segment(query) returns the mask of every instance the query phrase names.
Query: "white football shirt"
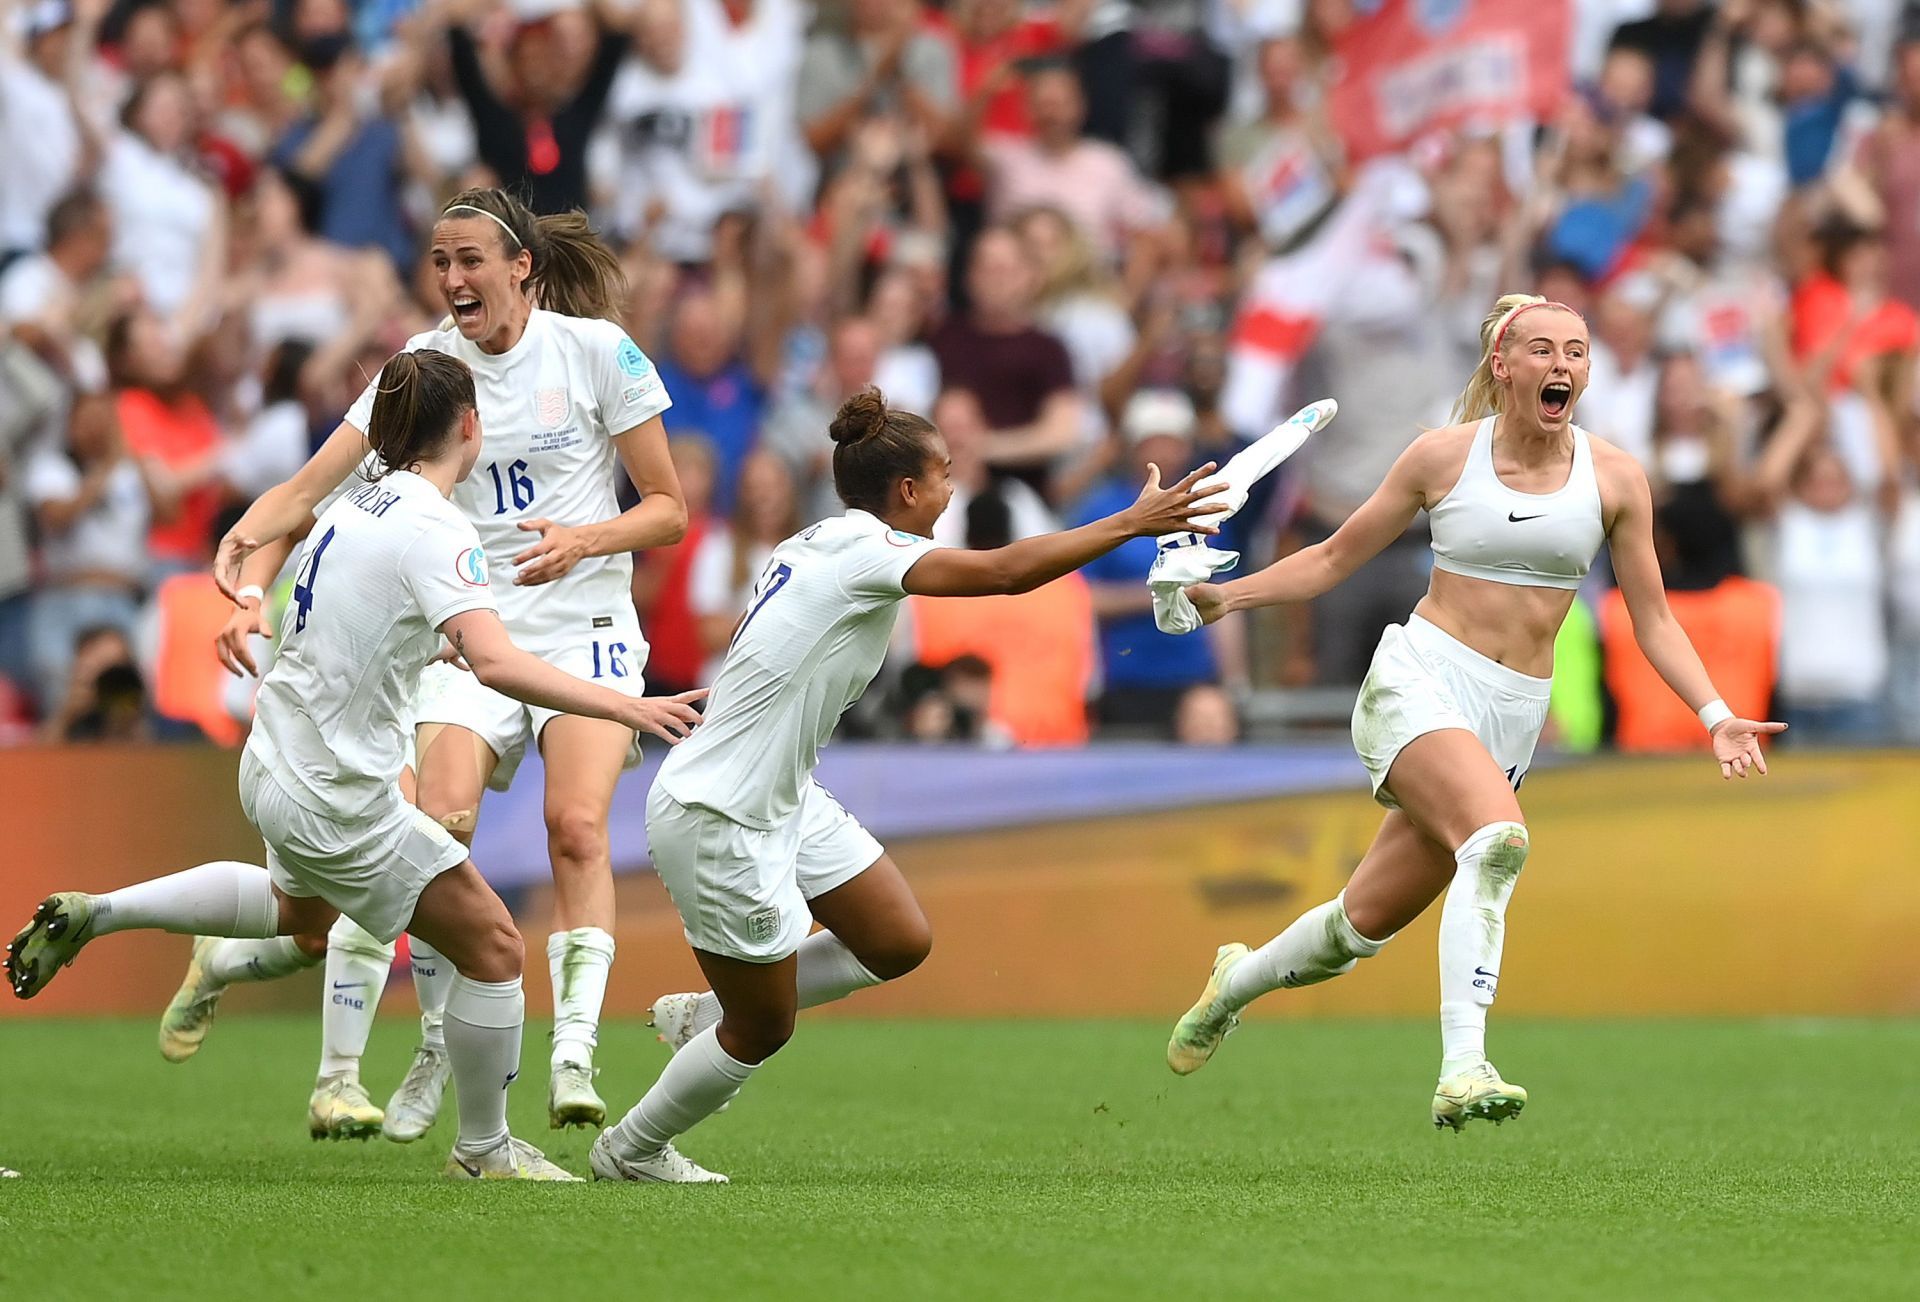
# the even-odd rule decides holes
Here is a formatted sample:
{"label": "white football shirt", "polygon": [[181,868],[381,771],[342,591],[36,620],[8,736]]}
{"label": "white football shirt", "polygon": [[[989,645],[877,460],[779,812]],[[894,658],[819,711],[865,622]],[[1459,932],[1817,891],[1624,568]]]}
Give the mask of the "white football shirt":
{"label": "white football shirt", "polygon": [[885,659],[908,569],[938,544],[891,528],[868,512],[853,510],[810,527],[775,547],[713,685],[700,726],[668,755],[658,780],[665,792],[684,805],[708,808],[748,827],[767,831],[792,814],[840,717],[870,684]]}
{"label": "white football shirt", "polygon": [[407,738],[402,726],[422,668],[441,649],[440,625],[457,614],[476,609],[498,609],[489,585],[486,555],[473,525],[430,482],[409,471],[353,486],[320,516],[298,560],[293,599],[282,618],[278,653],[256,697],[256,725],[247,745],[302,805],[333,816],[351,816],[391,791],[403,765]]}
{"label": "white football shirt", "polygon": [[[534,309],[521,339],[506,354],[486,354],[451,326],[411,337],[405,350],[432,348],[460,359],[473,370],[483,442],[479,461],[452,499],[477,529],[487,553],[495,596],[504,621],[524,648],[544,655],[592,632],[595,620],[632,610],[630,555],[588,557],[554,583],[516,588],[512,558],[539,540],[516,525],[542,517],[572,527],[609,520],[620,512],[616,498],[617,454],[610,440],[668,409],[671,402],[653,365],[617,324],[571,317]],[[348,412],[344,422],[364,434],[370,424],[377,376]]]}

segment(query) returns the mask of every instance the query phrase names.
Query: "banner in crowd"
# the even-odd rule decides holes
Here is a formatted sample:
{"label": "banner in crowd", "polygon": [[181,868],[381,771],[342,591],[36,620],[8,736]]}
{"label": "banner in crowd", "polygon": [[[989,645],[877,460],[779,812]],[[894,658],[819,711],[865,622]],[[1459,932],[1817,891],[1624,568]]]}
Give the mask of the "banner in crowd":
{"label": "banner in crowd", "polygon": [[1351,23],[1334,43],[1342,67],[1330,98],[1330,117],[1354,162],[1402,148],[1427,132],[1466,125],[1550,120],[1569,91],[1570,0],[1385,0],[1373,12]]}

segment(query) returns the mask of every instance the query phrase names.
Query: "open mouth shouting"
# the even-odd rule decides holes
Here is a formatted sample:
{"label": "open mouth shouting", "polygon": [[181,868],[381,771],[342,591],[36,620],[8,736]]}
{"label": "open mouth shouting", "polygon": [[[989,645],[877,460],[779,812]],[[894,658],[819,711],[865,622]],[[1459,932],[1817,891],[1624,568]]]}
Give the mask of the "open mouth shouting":
{"label": "open mouth shouting", "polygon": [[1570,383],[1562,381],[1551,381],[1540,390],[1541,411],[1548,420],[1557,420],[1567,413],[1573,398],[1573,389]]}
{"label": "open mouth shouting", "polygon": [[463,291],[452,298],[449,305],[457,322],[463,327],[470,327],[479,323],[483,313],[483,306],[480,298],[472,293]]}

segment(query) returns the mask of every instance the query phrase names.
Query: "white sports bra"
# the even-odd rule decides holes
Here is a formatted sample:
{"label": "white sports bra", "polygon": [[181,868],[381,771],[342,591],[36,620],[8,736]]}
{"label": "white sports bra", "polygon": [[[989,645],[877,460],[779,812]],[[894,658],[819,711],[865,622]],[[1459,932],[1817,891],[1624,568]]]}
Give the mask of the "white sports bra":
{"label": "white sports bra", "polygon": [[1575,425],[1572,467],[1565,485],[1544,495],[1510,489],[1496,474],[1492,452],[1493,416],[1479,424],[1460,477],[1447,496],[1429,510],[1431,544],[1437,569],[1467,577],[1510,585],[1575,589],[1580,586],[1604,539],[1603,511],[1588,435]]}

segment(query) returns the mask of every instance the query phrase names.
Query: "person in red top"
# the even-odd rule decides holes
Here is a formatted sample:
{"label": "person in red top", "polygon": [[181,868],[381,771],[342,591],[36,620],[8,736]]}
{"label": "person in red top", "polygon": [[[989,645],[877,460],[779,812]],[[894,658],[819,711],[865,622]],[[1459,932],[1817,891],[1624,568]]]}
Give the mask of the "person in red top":
{"label": "person in red top", "polygon": [[1852,388],[1856,371],[1862,364],[1913,352],[1920,346],[1920,316],[1906,303],[1889,297],[1889,262],[1884,237],[1877,231],[1851,227],[1828,233],[1822,270],[1807,279],[1795,290],[1792,301],[1792,340],[1794,356],[1805,368],[1810,382],[1828,393]]}
{"label": "person in red top", "polygon": [[651,649],[645,669],[650,683],[675,685],[675,693],[698,685],[706,655],[700,637],[699,622],[692,610],[689,592],[692,563],[709,531],[720,526],[710,515],[717,461],[712,445],[702,434],[676,434],[670,441],[670,454],[685,498],[688,522],[685,535],[677,543],[636,554],[632,592]]}
{"label": "person in red top", "polygon": [[218,426],[203,402],[186,387],[186,358],[159,318],[143,308],[116,317],[107,335],[107,363],[125,446],[146,468],[154,499],[154,522],[148,533],[148,550],[155,582],[173,573],[200,569],[211,559],[213,525],[223,495],[219,475],[222,441]]}

